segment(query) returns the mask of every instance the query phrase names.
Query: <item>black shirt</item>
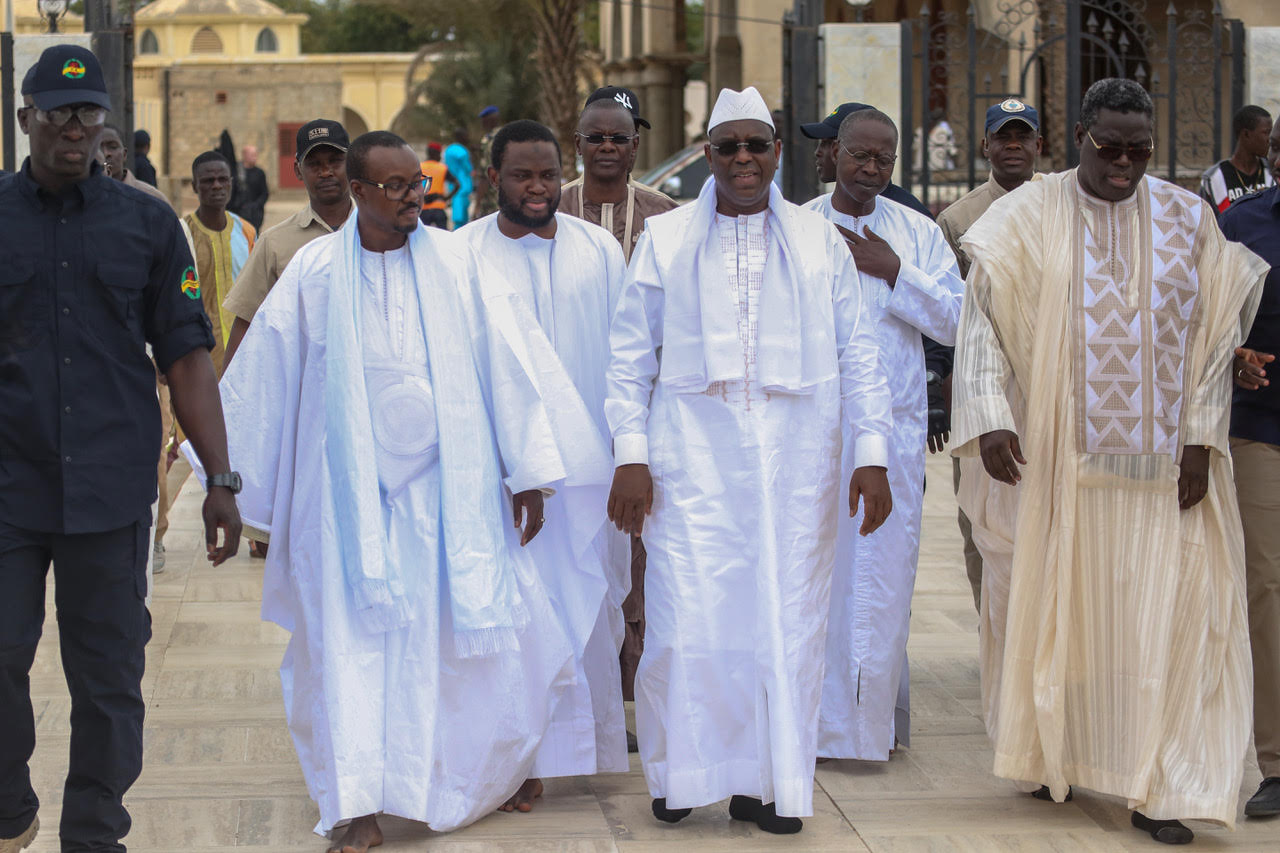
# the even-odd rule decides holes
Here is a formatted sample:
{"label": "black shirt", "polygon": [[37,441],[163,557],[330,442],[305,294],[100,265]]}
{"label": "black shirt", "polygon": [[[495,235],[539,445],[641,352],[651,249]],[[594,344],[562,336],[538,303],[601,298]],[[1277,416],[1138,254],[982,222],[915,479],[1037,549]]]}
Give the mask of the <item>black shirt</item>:
{"label": "black shirt", "polygon": [[139,153],[135,155],[135,161],[134,174],[137,179],[153,186],[157,186],[157,174],[155,169],[148,157],[144,154]]}
{"label": "black shirt", "polygon": [[1276,355],[1278,360],[1266,366],[1270,385],[1252,391],[1234,387],[1230,429],[1231,436],[1280,446],[1280,188],[1273,188],[1237,200],[1221,217],[1221,226],[1228,239],[1242,243],[1272,266],[1267,275],[1260,304],[1252,327],[1244,344],[1248,348]]}
{"label": "black shirt", "polygon": [[20,171],[0,179],[0,311],[0,521],[33,530],[71,534],[112,530],[145,518],[156,495],[161,430],[154,369],[145,347],[149,342],[161,372],[195,348],[213,348],[212,328],[201,304],[193,259],[174,212],[163,202],[107,177],[96,163],[89,178],[54,196],[33,181],[28,160]]}

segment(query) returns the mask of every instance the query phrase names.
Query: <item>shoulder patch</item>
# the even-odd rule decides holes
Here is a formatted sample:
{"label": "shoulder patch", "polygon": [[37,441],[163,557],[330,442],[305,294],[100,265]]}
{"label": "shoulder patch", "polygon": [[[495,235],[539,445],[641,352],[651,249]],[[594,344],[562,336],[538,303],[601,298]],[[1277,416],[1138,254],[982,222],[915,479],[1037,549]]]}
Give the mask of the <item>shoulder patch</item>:
{"label": "shoulder patch", "polygon": [[188,266],[183,272],[180,283],[180,289],[189,299],[198,300],[201,295],[198,274],[194,266]]}

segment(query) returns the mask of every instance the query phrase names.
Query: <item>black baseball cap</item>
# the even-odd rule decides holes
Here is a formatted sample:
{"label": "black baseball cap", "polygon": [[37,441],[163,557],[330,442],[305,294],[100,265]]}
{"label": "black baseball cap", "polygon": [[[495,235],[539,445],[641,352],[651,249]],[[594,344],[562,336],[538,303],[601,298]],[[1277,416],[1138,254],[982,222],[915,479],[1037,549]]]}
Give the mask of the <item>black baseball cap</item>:
{"label": "black baseball cap", "polygon": [[345,153],[350,144],[348,135],[343,126],[337,121],[322,119],[316,119],[305,124],[298,130],[296,140],[296,161],[301,163],[312,149],[322,145],[329,146]]}
{"label": "black baseball cap", "polygon": [[813,139],[832,139],[837,137],[841,123],[851,113],[866,109],[873,109],[872,105],[856,102],[848,102],[840,105],[822,120],[818,122],[802,124],[800,129],[804,136]]}
{"label": "black baseball cap", "polygon": [[636,124],[651,129],[650,123],[640,116],[638,98],[632,90],[623,87],[611,86],[604,86],[596,90],[587,97],[584,108],[595,102],[608,99],[617,102],[630,112]]}
{"label": "black baseball cap", "polygon": [[1026,123],[1032,130],[1039,131],[1038,114],[1034,108],[1015,98],[1009,98],[988,108],[985,119],[985,132],[990,133],[1015,120]]}
{"label": "black baseball cap", "polygon": [[111,110],[111,104],[100,63],[91,51],[78,45],[60,44],[45,49],[35,64],[28,71],[22,83],[21,94],[30,96],[37,109],[45,111],[72,104],[89,103]]}

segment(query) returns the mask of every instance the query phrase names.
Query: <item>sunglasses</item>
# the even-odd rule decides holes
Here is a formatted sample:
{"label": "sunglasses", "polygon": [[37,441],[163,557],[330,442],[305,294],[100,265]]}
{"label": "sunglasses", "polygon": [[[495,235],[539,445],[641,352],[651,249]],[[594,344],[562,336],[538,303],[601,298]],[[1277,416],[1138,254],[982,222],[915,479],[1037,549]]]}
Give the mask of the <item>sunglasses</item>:
{"label": "sunglasses", "polygon": [[69,106],[58,107],[47,111],[32,107],[25,107],[21,109],[33,111],[38,122],[45,124],[49,124],[59,127],[65,126],[73,116],[79,119],[80,124],[85,127],[99,126],[105,123],[107,110],[101,106],[91,105]]}
{"label": "sunglasses", "polygon": [[603,144],[607,141],[611,142],[614,146],[623,146],[638,138],[638,134],[631,135],[619,134],[614,135],[594,134],[583,134],[579,132],[575,134],[591,146],[599,146]]}
{"label": "sunglasses", "polygon": [[749,153],[755,155],[763,154],[772,148],[773,142],[759,139],[752,139],[740,142],[709,143],[712,150],[724,157],[735,157],[740,150],[745,150]]}
{"label": "sunglasses", "polygon": [[1086,135],[1097,151],[1099,158],[1105,161],[1114,161],[1127,154],[1128,159],[1133,162],[1146,162],[1152,156],[1154,149],[1154,142],[1147,146],[1134,146],[1100,145],[1092,136],[1090,132],[1086,130]]}

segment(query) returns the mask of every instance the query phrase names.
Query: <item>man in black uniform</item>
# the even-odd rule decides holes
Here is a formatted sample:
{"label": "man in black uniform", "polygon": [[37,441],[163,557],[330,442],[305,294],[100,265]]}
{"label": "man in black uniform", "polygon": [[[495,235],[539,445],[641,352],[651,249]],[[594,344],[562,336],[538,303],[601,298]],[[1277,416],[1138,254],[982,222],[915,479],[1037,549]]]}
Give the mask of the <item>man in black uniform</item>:
{"label": "man in black uniform", "polygon": [[71,698],[70,768],[65,782],[60,830],[62,851],[121,851],[131,823],[121,799],[141,770],[144,705],[140,687],[151,620],[144,604],[151,504],[156,499],[160,420],[148,343],[170,385],[175,413],[212,478],[203,510],[208,558],[216,565],[234,554],[242,530],[234,498],[239,478],[229,468],[222,413],[209,351],[214,343],[188,246],[168,205],[108,177],[94,158],[110,104],[100,66],[91,52],[76,45],[47,48],[23,80],[19,125],[30,138],[30,157],[0,183],[0,411],[0,722],[0,850],[22,850],[37,832],[37,801],[27,764],[36,744],[29,676],[44,622],[46,574],[53,561],[61,656]]}

